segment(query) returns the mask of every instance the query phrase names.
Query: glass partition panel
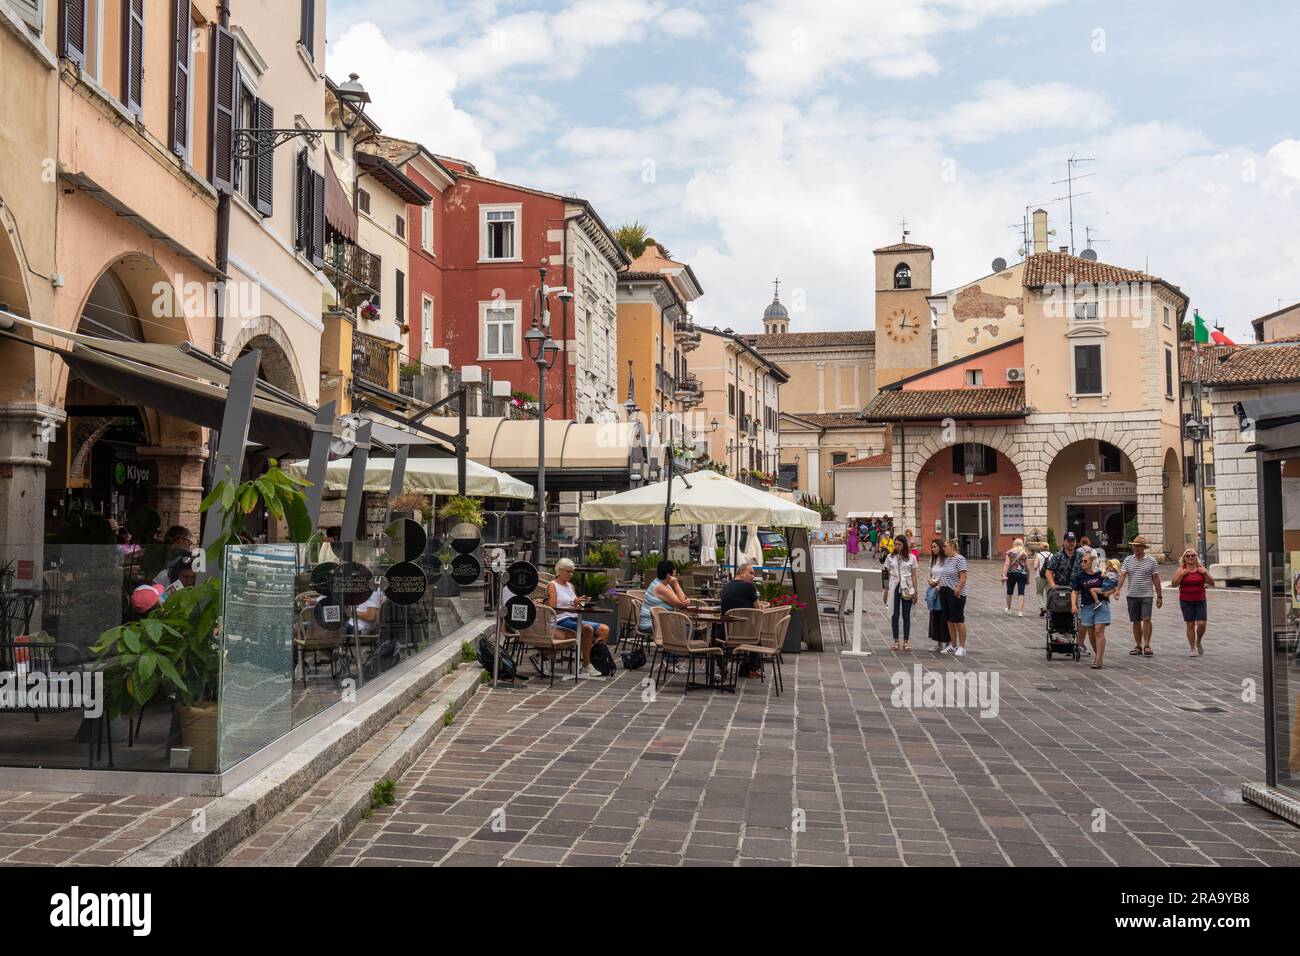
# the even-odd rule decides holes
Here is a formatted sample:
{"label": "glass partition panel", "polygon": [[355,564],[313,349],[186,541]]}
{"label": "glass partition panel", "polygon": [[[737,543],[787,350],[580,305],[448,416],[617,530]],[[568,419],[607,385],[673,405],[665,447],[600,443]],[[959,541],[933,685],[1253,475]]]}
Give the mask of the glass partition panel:
{"label": "glass partition panel", "polygon": [[1269,620],[1264,622],[1272,653],[1272,671],[1273,727],[1274,755],[1278,788],[1300,798],[1300,714],[1300,645],[1297,640],[1300,617],[1300,551],[1270,554],[1268,567],[1261,582],[1269,594]]}
{"label": "glass partition panel", "polygon": [[[265,544],[227,547],[224,565],[221,638],[222,658],[218,720],[220,769],[226,770],[291,730],[294,724],[295,598],[300,575],[305,563],[305,547],[293,544]],[[209,769],[200,762],[191,769]]]}

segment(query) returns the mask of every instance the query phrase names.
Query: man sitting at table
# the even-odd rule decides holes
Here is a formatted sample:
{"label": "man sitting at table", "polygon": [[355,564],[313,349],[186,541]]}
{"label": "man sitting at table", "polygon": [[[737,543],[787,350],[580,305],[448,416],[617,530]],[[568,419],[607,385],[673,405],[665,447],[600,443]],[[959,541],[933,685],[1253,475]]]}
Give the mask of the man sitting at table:
{"label": "man sitting at table", "polygon": [[[573,633],[577,631],[578,617],[574,610],[586,603],[586,598],[579,599],[572,581],[575,565],[571,559],[562,558],[555,564],[555,578],[547,586],[546,604],[557,610],[556,629]],[[601,679],[604,675],[591,664],[591,650],[593,642],[603,644],[608,641],[609,629],[606,624],[598,624],[594,630],[592,625],[583,623],[581,635],[581,649],[584,677]]]}
{"label": "man sitting at table", "polygon": [[[752,609],[757,606],[759,597],[754,581],[755,571],[751,562],[743,562],[738,566],[734,576],[721,590],[721,608],[724,616],[734,609]],[[745,669],[745,677],[760,677],[762,672],[756,655],[750,654]]]}

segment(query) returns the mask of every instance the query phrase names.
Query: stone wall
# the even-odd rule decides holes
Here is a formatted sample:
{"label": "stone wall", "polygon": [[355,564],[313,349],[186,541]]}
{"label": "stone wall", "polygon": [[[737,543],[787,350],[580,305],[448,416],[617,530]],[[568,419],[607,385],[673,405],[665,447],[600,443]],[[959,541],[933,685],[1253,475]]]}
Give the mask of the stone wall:
{"label": "stone wall", "polygon": [[1044,539],[1049,525],[1060,533],[1058,516],[1049,514],[1047,472],[1059,451],[1076,442],[1096,439],[1115,445],[1131,460],[1137,475],[1138,524],[1153,554],[1164,554],[1164,487],[1162,473],[1164,453],[1159,409],[1141,411],[1074,414],[1029,415],[1024,421],[1002,425],[990,424],[967,428],[958,424],[949,429],[931,425],[896,426],[893,435],[892,493],[896,527],[913,527],[918,520],[917,480],[929,459],[958,442],[977,442],[999,450],[1015,467],[1021,479],[1026,542]]}
{"label": "stone wall", "polygon": [[1241,432],[1238,418],[1233,409],[1234,404],[1266,394],[1270,390],[1255,388],[1224,389],[1215,387],[1210,394],[1218,531],[1218,557],[1210,572],[1221,585],[1231,581],[1259,581],[1258,511],[1255,455],[1245,450],[1253,441],[1253,432]]}

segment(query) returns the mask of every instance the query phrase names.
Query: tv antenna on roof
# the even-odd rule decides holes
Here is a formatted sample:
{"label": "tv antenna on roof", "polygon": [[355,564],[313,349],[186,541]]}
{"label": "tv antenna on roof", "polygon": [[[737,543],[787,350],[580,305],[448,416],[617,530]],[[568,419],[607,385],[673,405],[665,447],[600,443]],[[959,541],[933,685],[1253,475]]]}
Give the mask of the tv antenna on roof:
{"label": "tv antenna on roof", "polygon": [[[1008,228],[1020,230],[1022,238],[1022,246],[1018,251],[1022,258],[1026,258],[1034,252],[1032,237],[1032,211],[1060,201],[1064,197],[1060,197],[1046,202],[1029,204],[1024,207],[1022,223],[1009,225]],[[1054,235],[1055,230],[1049,230],[1049,236]]]}
{"label": "tv antenna on roof", "polygon": [[[1095,172],[1079,174],[1074,173],[1075,166],[1081,164],[1095,162],[1095,158],[1082,158],[1072,155],[1067,160],[1067,179],[1054,181],[1053,184],[1067,184],[1067,196],[1062,198],[1068,200],[1069,208],[1070,253],[1074,255],[1073,210],[1073,199],[1076,195],[1073,190],[1073,181],[1095,175]],[[1077,194],[1081,196],[1091,194],[1086,192]]]}

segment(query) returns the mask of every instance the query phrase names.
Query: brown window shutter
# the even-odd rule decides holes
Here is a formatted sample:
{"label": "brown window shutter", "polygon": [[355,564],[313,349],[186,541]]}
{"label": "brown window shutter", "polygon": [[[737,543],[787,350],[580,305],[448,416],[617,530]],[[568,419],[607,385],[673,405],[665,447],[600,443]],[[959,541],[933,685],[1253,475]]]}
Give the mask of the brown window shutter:
{"label": "brown window shutter", "polygon": [[312,208],[311,259],[314,266],[320,269],[324,264],[325,224],[325,179],[321,173],[311,172],[312,191]]}
{"label": "brown window shutter", "polygon": [[143,108],[143,88],[144,0],[125,0],[123,7],[123,100],[128,109],[139,114]]}
{"label": "brown window shutter", "polygon": [[61,0],[60,9],[60,54],[84,68],[86,61],[86,0]]}
{"label": "brown window shutter", "polygon": [[296,250],[309,251],[311,242],[311,212],[312,206],[310,194],[311,184],[307,149],[298,150],[295,161],[295,214],[294,245]]}
{"label": "brown window shutter", "polygon": [[234,144],[236,53],[234,37],[228,29],[216,23],[213,27],[212,60],[212,88],[211,183],[220,192],[230,192],[233,187],[234,170],[233,149]]}
{"label": "brown window shutter", "polygon": [[[255,195],[255,206],[258,212],[268,216],[273,213],[274,150],[266,149],[256,158]],[[274,128],[274,108],[264,100],[259,99],[254,102],[254,115],[257,129],[268,130]]]}
{"label": "brown window shutter", "polygon": [[314,0],[301,0],[300,42],[310,55],[314,55],[315,15],[314,17],[315,7]]}
{"label": "brown window shutter", "polygon": [[192,24],[190,0],[173,0],[173,68],[172,91],[171,146],[174,153],[183,157],[188,149],[188,106],[191,93],[191,32]]}

